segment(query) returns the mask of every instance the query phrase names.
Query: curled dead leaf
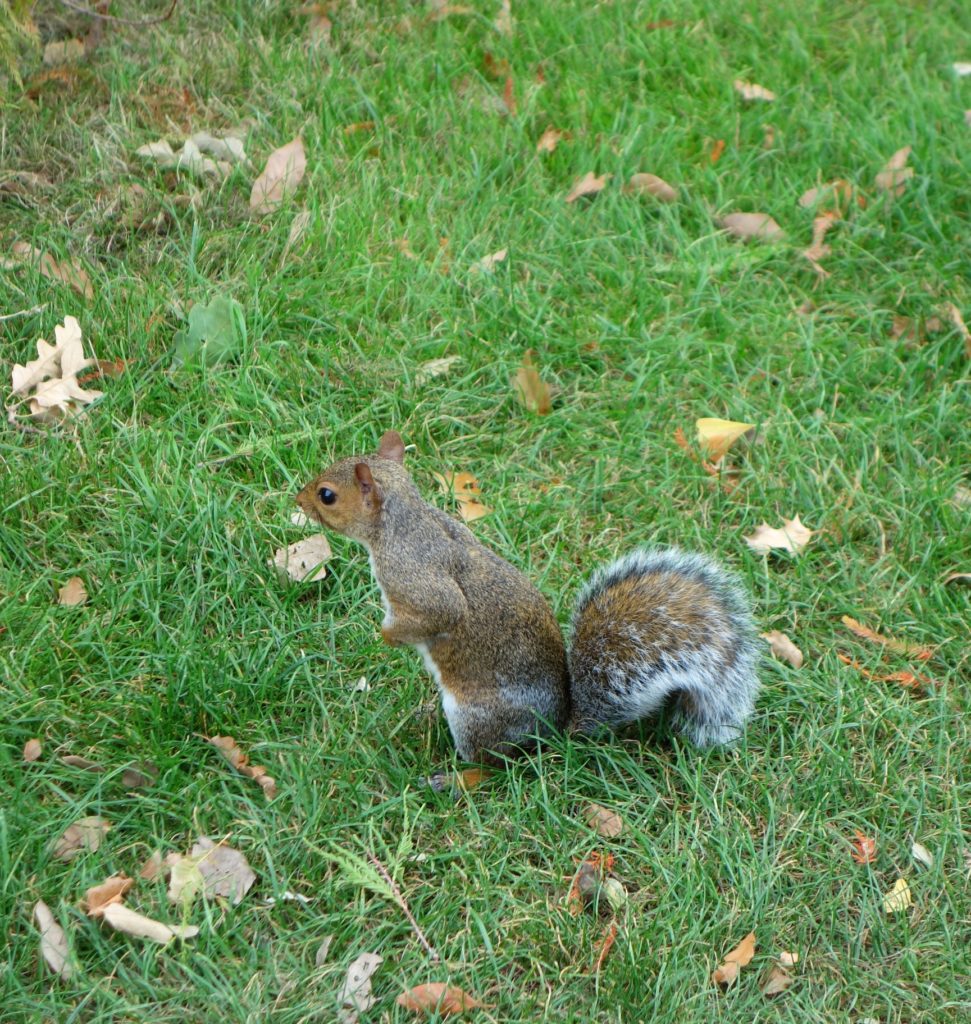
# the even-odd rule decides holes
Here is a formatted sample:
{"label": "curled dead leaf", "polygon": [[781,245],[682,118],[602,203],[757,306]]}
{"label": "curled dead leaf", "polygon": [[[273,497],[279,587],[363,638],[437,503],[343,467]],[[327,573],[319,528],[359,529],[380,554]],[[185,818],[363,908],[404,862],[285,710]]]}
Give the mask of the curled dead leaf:
{"label": "curled dead leaf", "polygon": [[756,239],[767,241],[782,241],[785,237],[785,233],[778,223],[769,215],[764,213],[730,213],[720,218],[717,223],[732,235],[743,240]]}
{"label": "curled dead leaf", "polygon": [[776,657],[789,663],[792,667],[797,669],[801,668],[804,662],[803,654],[787,635],[779,631],[766,632],[759,635],[768,641],[772,652]]}
{"label": "curled dead leaf", "polygon": [[866,864],[870,863],[875,859],[876,853],[876,840],[857,830],[856,829],[852,843],[851,857],[858,864]]}
{"label": "curled dead leaf", "polygon": [[53,855],[58,859],[67,861],[71,860],[84,850],[97,851],[105,834],[111,827],[110,822],[99,816],[88,816],[77,821],[68,827],[63,834],[56,842],[53,848]]}
{"label": "curled dead leaf", "polygon": [[606,838],[614,838],[621,835],[623,831],[623,820],[618,813],[593,802],[586,804],[583,810],[583,816],[588,826]]}
{"label": "curled dead leaf", "polygon": [[677,201],[679,195],[678,190],[669,184],[663,179],[651,173],[635,173],[623,187],[622,192],[629,195],[647,195],[665,203],[672,203]]}
{"label": "curled dead leaf", "polygon": [[606,174],[598,176],[592,172],[588,172],[576,181],[565,198],[566,203],[573,203],[582,198],[591,198],[601,192],[606,186],[612,175]]}
{"label": "curled dead leaf", "polygon": [[77,260],[66,260],[59,262],[48,252],[37,249],[25,242],[15,242],[11,251],[16,259],[25,262],[36,263],[42,276],[68,286],[87,299],[93,299],[94,292],[90,277]]}
{"label": "curled dead leaf", "polygon": [[483,1003],[460,988],[442,983],[428,983],[416,986],[400,994],[396,999],[396,1003],[406,1009],[427,1014],[437,1013],[443,1016],[463,1013],[468,1010],[476,1008],[489,1008]]}
{"label": "curled dead leaf", "polygon": [[756,941],[755,931],[748,934],[739,944],[739,945],[725,956],[722,962],[712,975],[712,979],[715,984],[729,986],[733,984],[737,979],[740,969],[750,963],[754,956]]}
{"label": "curled dead leaf", "polygon": [[52,971],[63,980],[68,980],[73,972],[67,938],[63,929],[55,920],[47,904],[42,900],[38,900],[34,907],[33,915],[40,933],[40,947],[43,958]]}
{"label": "curled dead leaf", "polygon": [[138,873],[140,878],[149,881],[154,880],[163,871],[163,859],[160,851],[154,851],[146,860],[143,864]]}
{"label": "curled dead leaf", "polygon": [[697,437],[699,444],[713,464],[718,463],[737,440],[744,435],[755,430],[755,426],[750,424],[714,418],[701,418],[696,421]]}
{"label": "curled dead leaf", "polygon": [[40,757],[42,753],[42,744],[40,740],[36,738],[32,738],[25,743],[22,756],[24,762],[29,763],[36,762]]}
{"label": "curled dead leaf", "polygon": [[262,215],[270,212],[281,206],[287,197],[296,191],[305,173],[306,167],[306,158],[302,138],[298,136],[289,143],[274,151],[270,156],[263,171],[253,184],[250,199],[250,209],[257,215]]}
{"label": "curled dead leaf", "polygon": [[188,939],[197,935],[200,929],[196,926],[168,925],[138,913],[122,903],[112,902],[89,912],[91,916],[99,918],[116,930],[138,938],[142,938],[161,944],[166,944],[175,938]]}
{"label": "curled dead leaf", "polygon": [[275,780],[267,774],[266,769],[262,766],[249,764],[248,758],[241,750],[232,736],[214,736],[205,738],[211,744],[218,749],[231,766],[245,776],[254,780],[262,788],[267,799],[273,799],[277,792]]}
{"label": "curled dead leaf", "polygon": [[550,413],[552,408],[550,387],[540,376],[533,362],[534,350],[528,349],[524,354],[522,363],[513,378],[513,384],[517,397],[527,410],[542,415]]}
{"label": "curled dead leaf", "polygon": [[100,884],[88,889],[82,902],[83,909],[90,914],[97,912],[109,903],[121,903],[126,892],[134,885],[134,880],[122,874],[117,874],[111,876]]}

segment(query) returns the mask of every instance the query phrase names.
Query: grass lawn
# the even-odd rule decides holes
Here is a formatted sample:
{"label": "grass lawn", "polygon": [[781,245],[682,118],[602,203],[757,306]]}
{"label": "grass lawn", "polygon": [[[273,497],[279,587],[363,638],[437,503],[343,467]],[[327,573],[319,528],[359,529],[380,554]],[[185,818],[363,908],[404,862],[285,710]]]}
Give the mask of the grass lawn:
{"label": "grass lawn", "polygon": [[[495,31],[498,0],[433,21],[424,5],[396,0],[334,4],[331,42],[313,49],[299,3],[185,0],[157,27],[108,26],[100,46],[65,76],[42,79],[39,56],[28,59],[0,114],[0,256],[20,240],[87,268],[90,300],[27,265],[0,270],[0,315],[41,308],[0,322],[0,383],[72,314],[98,357],[129,363],[73,425],[39,433],[0,427],[0,916],[9,923],[0,984],[3,1021],[332,1021],[348,965],[366,950],[384,957],[363,1022],[413,1019],[394,999],[413,984],[449,980],[491,1005],[468,1018],[507,1022],[956,1022],[970,1019],[969,588],[944,579],[971,567],[969,358],[947,302],[971,321],[970,84],[950,63],[971,60],[971,15],[963,3],[671,3],[513,0],[514,34]],[[586,573],[638,543],[676,544],[719,556],[748,582],[761,629],[787,632],[807,657],[799,671],[766,655],[758,712],[737,749],[699,753],[657,728],[603,743],[566,739],[455,800],[417,785],[454,755],[419,656],[380,644],[380,605],[363,550],[339,538],[323,584],[283,585],[266,561],[307,532],[290,525],[295,490],[334,457],[369,450],[389,426],[403,433],[418,486],[435,494],[433,471],[473,471],[492,514],[472,524],[477,535],[532,576],[564,623]],[[163,947],[118,934],[83,914],[83,892],[117,870],[134,875],[152,850],[186,852],[202,834],[244,851],[259,879],[240,904],[170,905],[163,881],[138,881],[126,903],[161,920],[199,925],[197,938]],[[245,315],[245,351],[230,365],[170,369],[173,337],[191,303],[232,296]],[[144,143],[242,127],[252,164],[219,181],[156,169],[133,155]],[[300,133],[307,151],[307,177],[280,211],[254,219],[247,208],[251,184],[269,153]],[[727,490],[673,439],[706,415],[759,425],[728,457],[739,472]],[[805,189],[840,178],[853,184],[818,276],[806,258],[815,212],[797,204]],[[579,862],[609,852],[627,903],[572,915],[565,899]],[[388,868],[444,964],[432,965],[397,903],[363,885],[335,847],[363,862],[370,852]],[[41,898],[68,932],[76,971],[62,982],[42,963],[32,909]],[[817,533],[801,556],[758,557],[743,537],[796,515]],[[526,412],[509,383],[527,348],[555,392],[549,416]],[[228,733],[278,781],[274,800],[232,769],[202,737]],[[74,820],[94,814],[113,824],[99,849],[62,862],[51,845]],[[785,242],[736,241],[716,221],[735,210],[770,213],[787,233]],[[85,34],[91,21],[47,0],[37,10],[43,42]],[[756,957],[726,993],[709,981],[722,956],[754,929]],[[935,652],[923,663],[852,635],[843,616]],[[873,183],[890,154],[909,144],[914,173],[896,199]],[[621,192],[633,172],[656,173],[681,190],[673,205]],[[799,953],[790,988],[769,1000],[758,984],[781,951]],[[589,800],[621,813],[624,833],[605,840],[583,821]],[[571,185],[588,171],[613,177],[593,201],[564,202]],[[121,773],[135,761],[159,767],[153,787],[126,790]],[[899,877],[909,880],[914,905],[888,915],[882,899]],[[86,583],[88,604],[61,608],[55,593],[73,575]],[[932,678],[922,693],[876,678],[904,670]],[[771,88],[775,102],[743,102],[735,78]],[[869,864],[851,857],[856,830],[877,842]],[[423,380],[423,362],[458,355],[448,374]],[[592,966],[613,917],[618,937],[597,973]],[[307,233],[286,252],[293,216],[309,210]],[[552,153],[535,152],[546,128],[569,132]],[[158,3],[112,3],[112,13],[137,17]],[[488,274],[470,267],[501,248],[509,255]],[[930,869],[912,860],[914,839],[934,854]],[[63,764],[65,754],[97,761],[101,773]],[[29,738],[44,744],[34,764],[20,759]],[[51,186],[24,185],[15,170],[45,175]],[[148,207],[160,230],[138,228]]]}

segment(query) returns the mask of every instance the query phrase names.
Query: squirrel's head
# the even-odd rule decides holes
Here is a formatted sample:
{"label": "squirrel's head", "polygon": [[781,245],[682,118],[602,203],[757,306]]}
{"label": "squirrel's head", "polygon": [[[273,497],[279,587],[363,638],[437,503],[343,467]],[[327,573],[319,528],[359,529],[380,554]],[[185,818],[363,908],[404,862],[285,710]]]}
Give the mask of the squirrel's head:
{"label": "squirrel's head", "polygon": [[335,531],[365,542],[371,538],[386,497],[404,486],[413,486],[403,468],[404,444],[397,431],[388,431],[381,437],[377,454],[338,461],[300,491],[296,498],[297,504],[310,518]]}

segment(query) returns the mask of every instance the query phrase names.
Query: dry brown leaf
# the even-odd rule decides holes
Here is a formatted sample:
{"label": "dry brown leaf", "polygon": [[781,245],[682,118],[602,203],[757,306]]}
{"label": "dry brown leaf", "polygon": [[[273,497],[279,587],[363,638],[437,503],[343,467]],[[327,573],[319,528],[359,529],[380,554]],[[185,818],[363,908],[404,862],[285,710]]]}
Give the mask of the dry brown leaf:
{"label": "dry brown leaf", "polygon": [[583,812],[584,818],[588,826],[606,838],[614,838],[620,836],[623,831],[623,820],[618,813],[598,804],[591,802],[584,807]]}
{"label": "dry brown leaf", "polygon": [[733,85],[735,90],[745,101],[757,101],[770,102],[776,100],[776,94],[760,85],[746,82],[742,80],[734,80]]}
{"label": "dry brown leaf", "polygon": [[220,751],[232,767],[245,776],[254,780],[263,790],[268,799],[273,799],[277,792],[275,780],[267,774],[266,769],[262,766],[249,764],[247,756],[241,751],[233,737],[229,736],[206,737],[207,741]]}
{"label": "dry brown leaf", "polygon": [[382,957],[376,953],[364,952],[350,965],[338,998],[339,1008],[338,1017],[340,1024],[356,1024],[359,1018],[359,1014],[371,1008],[376,1001],[372,993],[371,978],[383,961]]}
{"label": "dry brown leaf", "polygon": [[678,190],[661,178],[651,173],[635,173],[623,187],[622,192],[629,195],[649,195],[661,202],[670,203],[677,201],[679,195]]}
{"label": "dry brown leaf", "polygon": [[554,152],[559,142],[570,139],[570,133],[549,127],[542,134],[536,145],[536,153],[550,153]]}
{"label": "dry brown leaf", "polygon": [[760,991],[767,997],[778,995],[787,989],[792,983],[794,979],[789,973],[779,966],[773,966],[760,984]]}
{"label": "dry brown leaf", "polygon": [[828,277],[830,273],[821,266],[820,261],[829,255],[831,251],[829,246],[824,241],[825,235],[837,219],[833,213],[825,213],[814,218],[812,240],[810,247],[802,251],[803,257],[807,259],[813,268],[820,277]]}
{"label": "dry brown leaf", "polygon": [[69,754],[59,758],[60,762],[70,767],[76,768],[80,770],[95,773],[103,773],[105,769],[103,765],[82,756]]}
{"label": "dry brown leaf", "polygon": [[852,848],[851,855],[853,860],[860,865],[870,863],[875,859],[876,853],[876,842],[874,838],[868,836],[856,829],[852,843]]}
{"label": "dry brown leaf", "polygon": [[917,841],[912,841],[911,854],[915,861],[929,869],[933,868],[934,864],[934,856],[926,847]]}
{"label": "dry brown leaf", "polygon": [[876,176],[875,181],[876,186],[890,195],[898,197],[905,191],[906,183],[914,174],[914,169],[906,165],[913,147],[908,145],[895,152]]}
{"label": "dry brown leaf", "polygon": [[263,215],[276,209],[297,189],[305,173],[306,167],[306,157],[301,136],[297,136],[294,140],[273,152],[268,159],[263,171],[253,184],[250,199],[250,207],[254,214]]}
{"label": "dry brown leaf", "polygon": [[924,687],[936,685],[933,680],[926,676],[905,671],[897,671],[887,674],[874,673],[866,669],[853,659],[838,651],[836,656],[843,662],[853,668],[866,678],[872,680],[880,682],[894,682],[907,689],[919,691]]}
{"label": "dry brown leaf", "polygon": [[69,579],[65,585],[58,589],[58,604],[64,606],[77,606],[87,603],[88,595],[83,580],[76,576]]}
{"label": "dry brown leaf", "polygon": [[490,513],[491,509],[483,504],[479,498],[481,491],[478,481],[473,474],[465,471],[453,471],[444,475],[432,472],[443,494],[451,494],[459,505],[459,511],[464,521],[469,522],[474,521]]}
{"label": "dry brown leaf", "polygon": [[599,973],[605,960],[617,937],[618,931],[618,927],[616,921],[611,921],[607,925],[596,956],[593,968],[594,974]]}
{"label": "dry brown leaf", "polygon": [[797,554],[803,550],[816,532],[803,526],[798,515],[791,520],[783,520],[783,528],[771,528],[765,523],[761,524],[752,535],[744,538],[749,547],[758,554],[767,554],[774,550],[782,550]]}
{"label": "dry brown leaf", "polygon": [[443,1017],[464,1012],[476,1008],[488,1008],[487,1005],[478,1000],[460,988],[442,983],[428,983],[416,986],[399,995],[396,999],[396,1003],[406,1009],[427,1014],[438,1014]]}
{"label": "dry brown leaf", "polygon": [[803,654],[787,635],[779,631],[770,631],[759,635],[769,642],[770,649],[775,656],[781,660],[787,661],[792,667],[797,669],[801,668],[804,662]]}
{"label": "dry brown leaf", "polygon": [[47,278],[69,286],[79,294],[91,300],[94,296],[93,286],[87,273],[76,260],[65,261],[58,263],[50,253],[37,249],[25,242],[15,242],[10,251],[16,259],[24,262],[37,263],[40,273]]}
{"label": "dry brown leaf", "polygon": [[833,204],[837,211],[842,212],[843,206],[849,204],[852,199],[853,187],[850,182],[844,179],[835,180],[809,189],[800,196],[798,203],[802,208],[809,208],[824,200]]}
{"label": "dry brown leaf", "polygon": [[207,837],[201,837],[192,847],[191,855],[198,867],[204,881],[204,893],[205,897],[221,896],[238,906],[255,881],[256,876],[243,853],[223,843],[215,843]]}
{"label": "dry brown leaf", "polygon": [[153,785],[159,774],[159,768],[150,762],[141,762],[125,769],[122,775],[122,786],[129,789],[147,788]]}
{"label": "dry brown leaf", "polygon": [[275,568],[280,579],[313,583],[324,579],[327,574],[325,562],[333,556],[327,537],[323,534],[314,534],[277,551],[269,563]]}
{"label": "dry brown leaf", "polygon": [[720,159],[724,152],[726,144],[724,139],[717,139],[713,141],[709,154],[709,159],[712,164],[717,163]]}
{"label": "dry brown leaf", "polygon": [[885,894],[883,901],[884,911],[889,914],[905,911],[914,903],[909,883],[903,878],[898,878],[889,892]]}
{"label": "dry brown leaf", "polygon": [[778,958],[779,964],[783,967],[791,967],[797,965],[800,958],[797,952],[783,951]]}
{"label": "dry brown leaf", "polygon": [[965,348],[965,354],[967,358],[971,359],[971,332],[966,325],[961,312],[955,304],[948,302],[944,308],[947,315],[958,331],[964,342]]}
{"label": "dry brown leaf", "polygon": [[698,443],[713,464],[717,464],[737,440],[750,431],[754,431],[755,425],[715,418],[701,418],[696,421],[697,437]]}
{"label": "dry brown leaf", "polygon": [[109,903],[118,903],[122,902],[124,895],[134,884],[134,880],[122,874],[117,874],[111,876],[102,883],[87,890],[82,903],[83,910],[90,914],[100,910]]}
{"label": "dry brown leaf", "polygon": [[785,233],[779,225],[770,215],[763,213],[730,213],[719,219],[719,225],[733,235],[741,239],[746,240],[755,238],[767,241],[780,241],[785,238]]}
{"label": "dry brown leaf", "polygon": [[78,820],[67,828],[63,835],[57,840],[53,848],[53,855],[60,860],[69,861],[78,855],[82,850],[97,851],[105,834],[111,827],[110,822],[100,816],[90,816]]}
{"label": "dry brown leaf", "polygon": [[447,374],[454,365],[461,361],[462,356],[454,355],[427,361],[419,366],[415,374],[415,383],[419,386],[423,385],[433,378]]}
{"label": "dry brown leaf", "polygon": [[63,980],[68,980],[73,972],[67,940],[65,932],[55,920],[47,904],[41,899],[34,906],[33,915],[40,933],[41,953],[45,961],[54,973]]}
{"label": "dry brown leaf", "polygon": [[507,257],[507,249],[504,248],[482,258],[471,266],[471,271],[478,273],[485,273],[490,274],[494,272],[496,265],[505,261]]}
{"label": "dry brown leaf", "polygon": [[134,937],[147,939],[165,945],[174,938],[187,939],[194,937],[199,933],[199,928],[195,926],[168,925],[140,914],[121,903],[112,902],[89,912],[91,916],[102,919],[114,929]]}
{"label": "dry brown leaf", "polygon": [[42,744],[40,740],[36,738],[31,738],[25,744],[23,750],[23,761],[28,763],[35,762],[39,759],[42,753]]}
{"label": "dry brown leaf", "polygon": [[146,860],[143,864],[138,873],[140,878],[149,881],[153,880],[163,871],[163,859],[160,851],[154,851]]}
{"label": "dry brown leaf", "polygon": [[741,968],[747,965],[754,956],[756,941],[755,931],[752,931],[742,940],[737,947],[727,954],[722,962],[712,975],[712,980],[717,984],[729,986],[734,983]]}
{"label": "dry brown leaf", "polygon": [[48,42],[43,50],[42,59],[44,65],[50,67],[77,62],[84,57],[84,43],[79,39],[74,38],[65,40]]}
{"label": "dry brown leaf", "polygon": [[501,0],[500,10],[493,23],[494,27],[499,34],[510,37],[514,34],[514,28],[511,7],[511,0]]}
{"label": "dry brown leaf", "polygon": [[926,661],[933,657],[933,649],[917,644],[900,640],[880,634],[849,616],[843,616],[840,621],[852,632],[859,637],[879,644],[895,652]]}
{"label": "dry brown leaf", "polygon": [[577,180],[565,198],[566,203],[573,203],[582,198],[589,198],[595,196],[605,188],[612,175],[608,174],[598,176],[591,172],[587,172],[584,176]]}
{"label": "dry brown leaf", "polygon": [[534,350],[528,349],[524,354],[522,364],[517,370],[512,382],[518,399],[527,410],[541,415],[545,415],[551,412],[552,407],[550,386],[541,378],[533,363]]}

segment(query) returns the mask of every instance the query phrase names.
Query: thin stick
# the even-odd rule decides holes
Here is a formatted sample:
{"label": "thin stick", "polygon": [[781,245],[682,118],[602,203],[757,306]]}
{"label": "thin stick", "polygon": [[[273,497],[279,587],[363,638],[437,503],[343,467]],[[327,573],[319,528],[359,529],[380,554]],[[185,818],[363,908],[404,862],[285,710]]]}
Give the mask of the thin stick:
{"label": "thin stick", "polygon": [[0,322],[2,322],[24,316],[32,315],[41,312],[46,309],[46,303],[8,314],[0,315]]}
{"label": "thin stick", "polygon": [[425,936],[409,908],[402,894],[390,874],[376,856],[368,851],[367,857],[375,867],[390,887],[395,899],[411,925],[418,939],[429,955],[432,961],[436,963],[440,962],[441,957]]}
{"label": "thin stick", "polygon": [[87,7],[72,0],[60,0],[63,5],[77,12],[102,21],[138,27],[154,25],[168,20],[174,12],[178,0],[173,0],[165,14],[153,18],[141,20],[133,20],[102,13]]}

